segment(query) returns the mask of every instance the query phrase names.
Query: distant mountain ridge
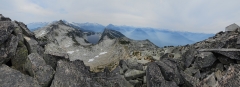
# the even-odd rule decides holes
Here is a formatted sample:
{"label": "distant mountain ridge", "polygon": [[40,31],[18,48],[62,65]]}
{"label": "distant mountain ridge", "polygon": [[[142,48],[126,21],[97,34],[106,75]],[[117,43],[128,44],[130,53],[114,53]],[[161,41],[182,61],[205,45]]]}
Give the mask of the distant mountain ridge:
{"label": "distant mountain ridge", "polygon": [[[79,29],[84,32],[98,32],[103,33],[103,32],[105,28],[108,29],[115,30],[120,32],[127,37],[131,39],[138,40],[144,40],[148,39],[149,40],[155,44],[160,47],[167,46],[174,46],[190,44],[203,40],[204,40],[214,35],[214,34],[196,33],[188,32],[174,31],[152,28],[146,28],[127,26],[119,26],[111,24],[104,26],[100,24],[96,23],[82,23],[68,22],[64,20],[63,21],[64,23],[74,28]],[[32,31],[45,26],[50,23],[44,22],[35,22],[33,23],[27,24],[28,28]]]}

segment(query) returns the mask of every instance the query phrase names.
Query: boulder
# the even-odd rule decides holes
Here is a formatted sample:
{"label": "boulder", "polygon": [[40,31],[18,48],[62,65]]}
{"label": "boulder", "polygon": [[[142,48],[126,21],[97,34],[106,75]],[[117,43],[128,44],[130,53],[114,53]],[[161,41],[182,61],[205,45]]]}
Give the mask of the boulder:
{"label": "boulder", "polygon": [[18,71],[9,67],[6,65],[1,65],[0,68],[0,86],[3,87],[20,87],[18,86],[25,87],[41,87],[35,79],[27,75],[25,75]]}
{"label": "boulder", "polygon": [[21,29],[22,29],[22,33],[27,36],[30,37],[34,37],[34,33],[30,31],[27,27],[23,22],[19,22],[15,21],[15,24],[16,22]]}
{"label": "boulder", "polygon": [[126,62],[128,66],[128,68],[132,69],[143,70],[143,64],[138,63],[137,60],[138,59],[133,58],[129,58],[131,59],[126,60]]}
{"label": "boulder", "polygon": [[119,66],[122,68],[123,72],[125,72],[129,69],[126,62],[124,60],[120,60],[119,62]]}
{"label": "boulder", "polygon": [[39,47],[38,43],[34,38],[30,37],[24,36],[25,43],[28,49],[30,55],[30,53],[38,53],[39,55],[43,55],[43,50],[44,50],[40,45]]}
{"label": "boulder", "polygon": [[31,53],[30,56],[29,54],[25,65],[26,72],[27,70],[31,76],[35,78],[42,87],[48,87],[50,85],[51,81],[53,78],[55,72],[53,68],[49,65],[46,64],[44,60],[39,54],[35,53]]}
{"label": "boulder", "polygon": [[177,63],[170,59],[165,59],[161,61],[158,61],[156,62],[160,69],[163,76],[165,80],[169,81],[173,81],[177,84],[179,84],[177,85],[183,84],[183,80],[182,79],[178,68],[176,64]]}
{"label": "boulder", "polygon": [[18,38],[16,36],[12,35],[10,35],[8,39],[9,40],[5,40],[7,41],[0,46],[1,47],[0,54],[1,54],[0,59],[0,65],[2,63],[6,63],[12,58],[16,55],[15,54],[17,48],[18,42]]}
{"label": "boulder", "polygon": [[234,23],[230,25],[225,28],[225,31],[235,31],[239,29],[240,29],[240,27],[236,24]]}
{"label": "boulder", "polygon": [[0,45],[6,41],[9,37],[14,29],[14,26],[11,22],[7,21],[0,21]]}
{"label": "boulder", "polygon": [[70,61],[60,60],[57,62],[57,66],[55,75],[51,85],[51,87],[71,87],[69,86],[74,87],[95,87],[97,86],[102,87],[101,85],[93,81],[90,75],[90,72],[84,64],[83,61],[78,60],[76,61]]}
{"label": "boulder", "polygon": [[124,75],[127,80],[134,79],[140,77],[142,77],[146,74],[145,71],[135,70],[130,70],[126,71]]}
{"label": "boulder", "polygon": [[198,66],[198,67],[202,68],[206,68],[212,66],[217,59],[216,58],[212,52],[201,52],[198,57],[197,57],[195,61]]}
{"label": "boulder", "polygon": [[180,71],[182,78],[183,76],[184,86],[182,87],[194,87],[198,85],[199,81],[200,80],[196,78],[191,76],[192,75],[189,75],[182,71]]}
{"label": "boulder", "polygon": [[185,68],[187,68],[192,64],[195,59],[195,56],[197,52],[195,48],[191,47],[192,48],[188,48],[190,49],[188,50],[184,53],[182,57],[183,57],[183,61],[184,61]]}
{"label": "boulder", "polygon": [[15,56],[16,51],[18,44],[18,37],[16,37],[16,36],[11,34],[11,37],[10,35],[9,39],[6,44],[8,46],[6,47],[8,54],[9,59],[10,58],[14,58]]}
{"label": "boulder", "polygon": [[160,69],[156,63],[154,62],[152,62],[148,64],[148,69],[147,67],[146,73],[147,87],[178,87],[176,83],[172,81],[166,81],[163,76]]}

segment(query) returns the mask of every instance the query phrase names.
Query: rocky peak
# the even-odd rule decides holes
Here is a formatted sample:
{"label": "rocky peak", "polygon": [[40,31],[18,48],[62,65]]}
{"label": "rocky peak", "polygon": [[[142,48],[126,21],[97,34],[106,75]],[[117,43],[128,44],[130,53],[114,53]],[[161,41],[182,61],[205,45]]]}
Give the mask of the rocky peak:
{"label": "rocky peak", "polygon": [[125,37],[125,35],[124,35],[118,31],[109,29],[105,29],[104,32],[103,32],[101,37],[99,41],[101,41],[107,38],[109,39],[113,39]]}
{"label": "rocky peak", "polygon": [[4,17],[1,13],[0,16],[0,21],[11,21],[11,19],[7,17]]}

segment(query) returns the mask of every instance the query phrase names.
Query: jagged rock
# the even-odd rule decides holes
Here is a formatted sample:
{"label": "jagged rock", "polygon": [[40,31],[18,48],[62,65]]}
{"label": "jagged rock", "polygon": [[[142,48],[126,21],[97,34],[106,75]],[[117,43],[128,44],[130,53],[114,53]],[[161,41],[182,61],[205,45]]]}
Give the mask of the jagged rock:
{"label": "jagged rock", "polygon": [[137,62],[137,59],[133,58],[126,60],[126,62],[128,66],[128,68],[132,69],[143,70],[143,65]]}
{"label": "jagged rock", "polygon": [[182,71],[180,72],[184,80],[184,84],[185,82],[184,86],[189,87],[193,87],[197,86],[198,82],[199,84],[199,79],[196,78],[189,75]]}
{"label": "jagged rock", "polygon": [[7,17],[4,17],[1,13],[0,16],[0,21],[11,21],[11,19]]}
{"label": "jagged rock", "polygon": [[26,62],[25,65],[26,72],[27,70],[31,76],[35,78],[42,87],[48,87],[50,84],[54,75],[54,71],[55,72],[53,68],[49,65],[46,64],[44,60],[39,54],[35,53],[31,53],[30,56],[29,54]]}
{"label": "jagged rock", "polygon": [[231,63],[234,63],[234,60],[222,55],[219,55],[217,58],[221,63],[227,65]]}
{"label": "jagged rock", "polygon": [[54,78],[52,82],[51,87],[66,87],[70,86],[77,87],[89,87],[98,85],[99,87],[99,84],[93,82],[90,76],[90,71],[88,70],[87,69],[82,61],[75,61],[71,62],[60,60],[59,60],[57,64],[56,72]]}
{"label": "jagged rock", "polygon": [[166,81],[163,76],[160,69],[156,63],[154,62],[150,62],[152,63],[148,64],[148,67],[146,71],[147,86],[148,87],[178,87],[176,83],[173,81]]}
{"label": "jagged rock", "polygon": [[30,37],[24,36],[24,38],[26,42],[27,43],[25,43],[28,49],[30,55],[30,53],[38,53],[39,55],[43,55],[43,51],[44,49],[38,45],[38,43],[35,39]]}
{"label": "jagged rock", "polygon": [[201,83],[197,85],[200,87],[202,87],[202,85],[207,85],[207,87],[216,87],[217,81],[216,81],[214,73],[213,73],[209,75],[203,80],[201,81],[203,82],[199,82]]}
{"label": "jagged rock", "polygon": [[127,63],[123,60],[120,60],[119,62],[119,66],[122,68],[123,72],[126,72],[128,69]]}
{"label": "jagged rock", "polygon": [[129,80],[130,83],[135,87],[140,87],[142,84],[140,81],[136,80]]}
{"label": "jagged rock", "polygon": [[7,41],[0,46],[1,47],[0,52],[1,56],[0,57],[0,64],[8,62],[9,60],[15,56],[15,53],[17,48],[18,42],[18,38],[16,36],[12,35],[10,35]]}
{"label": "jagged rock", "polygon": [[238,29],[240,29],[240,27],[236,24],[234,23],[230,25],[225,28],[225,31],[234,31]]}
{"label": "jagged rock", "polygon": [[51,66],[52,68],[56,70],[57,65],[57,61],[62,60],[70,60],[65,58],[69,56],[62,54],[56,53],[54,54],[44,54],[43,57],[44,61],[45,59],[46,64]]}
{"label": "jagged rock", "polygon": [[217,60],[213,53],[209,52],[203,52],[198,55],[200,56],[196,58],[196,61],[195,61],[198,66],[198,67],[203,68],[209,67],[213,65],[216,60]]}
{"label": "jagged rock", "polygon": [[144,76],[146,74],[145,71],[135,70],[129,70],[127,71],[126,71],[124,75],[127,80],[133,79]]}
{"label": "jagged rock", "polygon": [[236,48],[239,49],[240,49],[240,35],[238,35],[236,44]]}
{"label": "jagged rock", "polygon": [[14,68],[22,72],[24,72],[23,68],[24,70],[24,64],[26,61],[28,55],[28,51],[26,46],[25,46],[23,42],[19,42],[18,44],[18,48],[17,46],[15,57],[11,58],[11,60],[12,66],[16,67]]}
{"label": "jagged rock", "polygon": [[221,48],[223,49],[202,49],[198,51],[207,52],[213,52],[214,53],[223,55],[229,58],[234,59],[240,60],[240,56],[239,58],[240,53],[240,49],[233,49],[229,48],[227,49]]}
{"label": "jagged rock", "polygon": [[182,79],[179,71],[177,67],[176,62],[172,61],[169,59],[165,59],[161,61],[158,61],[156,62],[160,69],[162,74],[165,79],[165,80],[169,81],[173,81],[177,84],[180,85],[178,84],[183,84],[183,80]]}
{"label": "jagged rock", "polygon": [[3,87],[20,87],[18,86],[27,87],[41,87],[35,79],[29,76],[25,75],[20,72],[16,70],[12,69],[9,67],[5,65],[1,65],[0,68],[0,86]]}
{"label": "jagged rock", "polygon": [[239,79],[240,75],[239,73],[240,71],[240,65],[239,64],[235,64],[233,65],[232,65],[228,68],[227,73],[223,76],[219,82],[218,81],[217,87],[238,87],[240,85],[239,80],[240,82],[240,77]]}
{"label": "jagged rock", "polygon": [[123,34],[115,30],[107,29],[105,29],[104,32],[103,32],[101,37],[99,41],[101,42],[103,40],[107,38],[112,39],[118,38],[125,37]]}
{"label": "jagged rock", "polygon": [[187,68],[192,64],[195,59],[195,57],[196,53],[197,53],[195,48],[191,47],[190,49],[183,54],[183,59],[185,66],[185,68]]}
{"label": "jagged rock", "polygon": [[1,34],[0,39],[0,44],[4,43],[8,38],[11,34],[14,29],[14,26],[11,22],[7,21],[0,21],[0,36]]}
{"label": "jagged rock", "polygon": [[30,31],[27,27],[23,22],[19,22],[15,21],[15,24],[16,22],[21,29],[22,29],[22,33],[27,36],[29,37],[33,37],[34,35],[34,33]]}
{"label": "jagged rock", "polygon": [[12,34],[9,38],[9,41],[5,44],[7,44],[6,50],[7,48],[8,56],[9,58],[13,58],[15,55],[18,44],[18,37],[17,37],[13,35]]}

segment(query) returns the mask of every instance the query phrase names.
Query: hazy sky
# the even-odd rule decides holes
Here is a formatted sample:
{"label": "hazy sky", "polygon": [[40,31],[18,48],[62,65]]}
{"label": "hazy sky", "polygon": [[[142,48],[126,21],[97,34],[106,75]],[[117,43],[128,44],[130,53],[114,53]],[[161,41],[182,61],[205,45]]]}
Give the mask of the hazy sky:
{"label": "hazy sky", "polygon": [[140,27],[150,27],[157,28],[174,30],[179,31],[202,32],[209,33],[216,33],[220,31],[224,31],[225,27],[233,23],[240,24],[240,0],[0,0],[0,14],[9,17],[13,20],[21,21],[25,23],[38,22],[49,22],[62,19],[66,20],[70,22],[80,22],[78,23],[90,22],[97,23],[105,25],[111,24],[118,25],[126,25]]}

